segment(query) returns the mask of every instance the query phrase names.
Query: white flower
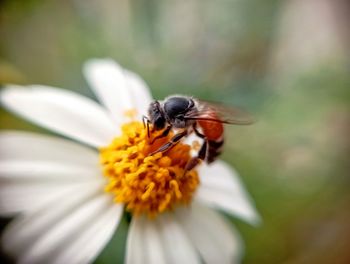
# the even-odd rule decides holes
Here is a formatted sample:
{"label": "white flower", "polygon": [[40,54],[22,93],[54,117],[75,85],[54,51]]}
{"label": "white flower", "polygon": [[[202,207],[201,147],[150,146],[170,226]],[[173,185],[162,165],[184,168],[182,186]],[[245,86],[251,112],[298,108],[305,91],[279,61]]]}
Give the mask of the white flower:
{"label": "white flower", "polygon": [[[95,259],[114,233],[118,225],[125,208],[123,203],[115,202],[122,187],[115,187],[114,169],[109,184],[103,175],[113,164],[101,165],[98,149],[109,145],[117,137],[121,135],[122,124],[130,122],[125,112],[131,109],[137,109],[137,120],[144,114],[152,98],[146,85],[139,76],[122,68],[112,60],[90,60],[85,66],[84,74],[102,105],[82,96],[66,90],[38,85],[22,87],[15,85],[7,85],[1,92],[0,97],[2,105],[17,114],[39,125],[78,142],[51,136],[23,132],[3,131],[0,135],[0,215],[17,216],[6,229],[2,237],[3,247],[17,258],[20,263],[90,263]],[[194,195],[188,193],[187,202],[192,201],[190,206],[175,205],[173,210],[166,210],[173,205],[166,203],[153,219],[142,214],[132,217],[127,242],[126,264],[147,263],[200,263],[202,258],[205,263],[236,263],[240,261],[242,250],[242,244],[238,234],[222,216],[211,208],[220,209],[253,224],[258,222],[259,218],[235,171],[220,160],[209,166],[203,164],[198,167],[200,182]],[[175,182],[172,191],[182,199],[186,194],[176,192],[179,188]],[[107,159],[113,156],[107,149]],[[140,184],[139,179],[135,179],[132,184]],[[125,190],[127,200],[131,194]],[[152,188],[145,199],[152,195]],[[193,178],[197,177],[194,171]]]}

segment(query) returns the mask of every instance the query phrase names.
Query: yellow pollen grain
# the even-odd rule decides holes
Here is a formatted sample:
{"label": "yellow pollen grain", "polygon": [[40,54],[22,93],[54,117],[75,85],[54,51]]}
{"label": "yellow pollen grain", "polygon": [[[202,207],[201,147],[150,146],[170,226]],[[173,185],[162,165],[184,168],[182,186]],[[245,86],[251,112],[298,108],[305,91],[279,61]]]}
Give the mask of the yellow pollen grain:
{"label": "yellow pollen grain", "polygon": [[[142,123],[134,121],[126,124],[122,128],[122,134],[116,138],[107,146],[100,149],[100,161],[103,173],[108,181],[104,189],[108,193],[113,194],[115,203],[122,203],[126,205],[125,208],[134,215],[146,214],[151,217],[155,217],[160,213],[174,209],[176,206],[187,205],[191,202],[199,183],[198,173],[194,170],[189,171],[184,175],[184,169],[187,163],[191,159],[190,153],[191,147],[180,142],[165,153],[160,153],[150,156],[149,153],[153,152],[161,146],[169,141],[173,135],[171,132],[167,137],[162,138],[151,144]],[[152,135],[151,138],[157,136],[161,131]]]}
{"label": "yellow pollen grain", "polygon": [[201,146],[200,142],[198,140],[194,140],[192,143],[192,147],[195,151],[199,151],[201,147]]}

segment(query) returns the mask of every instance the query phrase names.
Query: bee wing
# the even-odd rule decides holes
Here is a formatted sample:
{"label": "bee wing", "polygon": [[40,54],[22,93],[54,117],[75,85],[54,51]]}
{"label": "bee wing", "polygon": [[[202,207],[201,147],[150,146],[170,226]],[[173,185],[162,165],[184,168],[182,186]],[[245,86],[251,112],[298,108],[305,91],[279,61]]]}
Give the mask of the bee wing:
{"label": "bee wing", "polygon": [[197,111],[191,111],[185,115],[185,119],[196,120],[202,120],[216,122],[231,124],[244,125],[248,125],[254,123],[255,120],[253,118],[249,113],[237,107],[223,105],[218,103],[211,102],[200,100],[196,100],[197,104]]}

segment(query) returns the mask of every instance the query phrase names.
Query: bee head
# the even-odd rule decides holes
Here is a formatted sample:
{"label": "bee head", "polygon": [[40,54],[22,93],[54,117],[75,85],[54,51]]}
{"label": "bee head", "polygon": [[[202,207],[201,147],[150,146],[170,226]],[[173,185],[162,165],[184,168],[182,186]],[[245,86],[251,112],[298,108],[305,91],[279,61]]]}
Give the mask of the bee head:
{"label": "bee head", "polygon": [[151,103],[149,107],[148,112],[149,117],[154,129],[156,130],[160,130],[164,128],[166,124],[166,119],[161,109],[160,103],[157,101],[155,101]]}

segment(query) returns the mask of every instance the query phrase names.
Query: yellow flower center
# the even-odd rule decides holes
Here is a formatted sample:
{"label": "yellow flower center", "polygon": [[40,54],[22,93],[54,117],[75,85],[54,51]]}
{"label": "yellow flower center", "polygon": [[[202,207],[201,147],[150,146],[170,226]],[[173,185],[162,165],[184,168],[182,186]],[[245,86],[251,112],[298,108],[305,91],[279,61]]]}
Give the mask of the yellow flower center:
{"label": "yellow flower center", "polygon": [[122,128],[122,135],[114,139],[110,145],[100,149],[100,161],[103,167],[103,172],[109,181],[104,190],[114,195],[115,202],[126,204],[126,210],[130,212],[134,215],[147,214],[151,217],[168,210],[172,210],[175,206],[189,204],[199,183],[198,173],[194,170],[185,173],[184,168],[191,157],[190,153],[191,147],[180,142],[165,153],[160,153],[150,156],[149,153],[151,153],[170,140],[172,133],[168,136],[157,140],[152,144],[150,144],[151,140],[161,132],[153,133],[149,139],[146,130],[141,122],[131,122],[126,124]]}

